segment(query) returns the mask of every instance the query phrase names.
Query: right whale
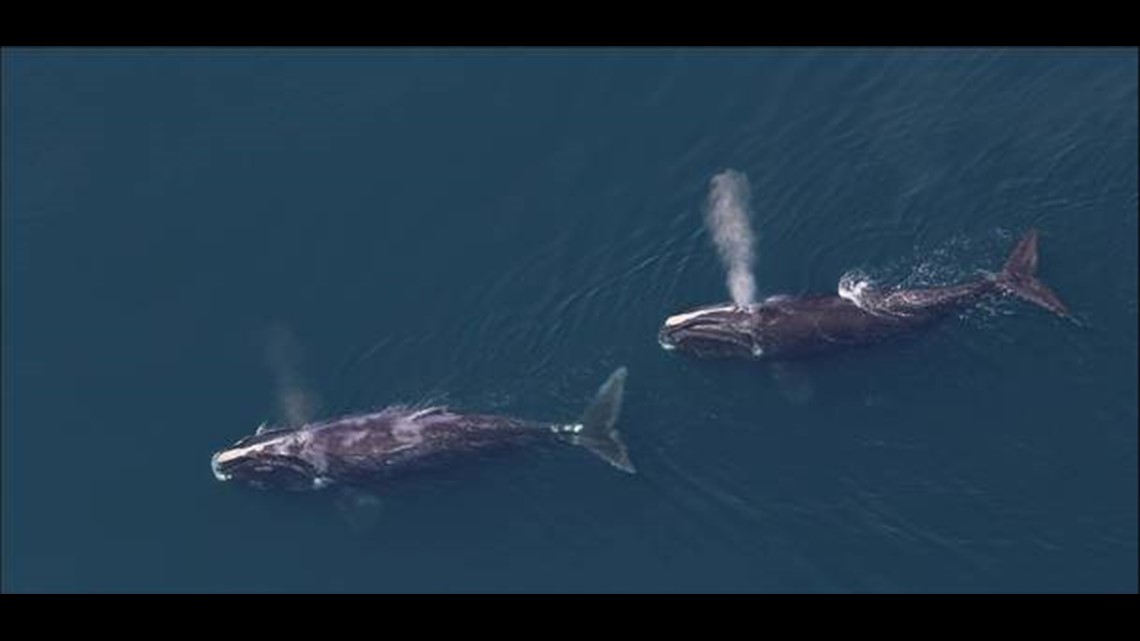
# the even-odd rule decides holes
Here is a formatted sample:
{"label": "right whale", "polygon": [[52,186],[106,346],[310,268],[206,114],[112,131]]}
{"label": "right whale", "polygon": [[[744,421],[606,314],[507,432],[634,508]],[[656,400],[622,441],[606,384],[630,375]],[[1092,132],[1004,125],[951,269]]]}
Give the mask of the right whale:
{"label": "right whale", "polygon": [[820,354],[843,348],[874,343],[899,334],[924,327],[987,296],[996,295],[1014,295],[1064,317],[1068,317],[1068,310],[1056,295],[1036,277],[1038,263],[1037,230],[1031,229],[1019,241],[1000,272],[970,283],[944,287],[884,291],[865,289],[849,296],[836,295],[803,297],[775,296],[757,304],[744,306],[728,303],[703,307],[667,318],[659,331],[659,343],[667,350],[675,350],[701,357],[734,357],[770,360],[791,359]]}

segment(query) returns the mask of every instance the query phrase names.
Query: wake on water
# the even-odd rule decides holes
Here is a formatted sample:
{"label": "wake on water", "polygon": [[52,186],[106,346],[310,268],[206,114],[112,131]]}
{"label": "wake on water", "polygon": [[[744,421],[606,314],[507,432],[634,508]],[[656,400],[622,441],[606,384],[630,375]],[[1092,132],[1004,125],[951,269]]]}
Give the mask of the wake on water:
{"label": "wake on water", "polygon": [[[729,168],[711,178],[705,214],[706,224],[726,272],[726,285],[736,306],[749,307],[755,303],[756,287],[753,273],[755,237],[751,226],[750,187],[746,174]],[[889,289],[904,289],[939,286],[978,277],[977,269],[971,272],[961,266],[960,253],[988,254],[993,252],[978,251],[977,240],[956,236],[935,248],[907,258],[898,258],[891,264],[876,269],[873,275],[862,269],[852,269],[842,275],[837,286],[837,295],[861,306],[870,305],[874,298],[870,294],[885,287],[882,283],[897,283]],[[996,239],[1004,248],[994,252],[1004,251],[1005,238]]]}
{"label": "wake on water", "polygon": [[[877,297],[870,295],[876,292],[940,287],[962,283],[987,277],[999,268],[1007,251],[1012,233],[1002,231],[985,238],[954,236],[931,248],[915,247],[910,255],[898,256],[886,263],[872,269],[854,268],[847,271],[840,277],[837,288],[837,295],[865,308],[871,306]],[[1007,315],[1013,312],[1008,298],[985,298],[959,311],[958,318],[978,322],[990,317]]]}

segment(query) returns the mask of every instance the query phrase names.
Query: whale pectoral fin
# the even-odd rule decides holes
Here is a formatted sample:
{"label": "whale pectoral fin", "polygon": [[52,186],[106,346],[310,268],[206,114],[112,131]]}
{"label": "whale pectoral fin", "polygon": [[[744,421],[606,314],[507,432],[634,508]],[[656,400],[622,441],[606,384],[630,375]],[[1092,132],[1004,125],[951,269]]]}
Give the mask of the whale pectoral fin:
{"label": "whale pectoral fin", "polygon": [[772,377],[781,396],[791,403],[799,405],[808,403],[814,395],[814,384],[809,374],[802,366],[782,361],[770,363],[769,372]]}
{"label": "whale pectoral fin", "polygon": [[335,494],[334,503],[340,515],[352,530],[358,533],[364,533],[373,529],[380,520],[384,507],[384,503],[380,497],[373,493],[351,486],[339,486]]}

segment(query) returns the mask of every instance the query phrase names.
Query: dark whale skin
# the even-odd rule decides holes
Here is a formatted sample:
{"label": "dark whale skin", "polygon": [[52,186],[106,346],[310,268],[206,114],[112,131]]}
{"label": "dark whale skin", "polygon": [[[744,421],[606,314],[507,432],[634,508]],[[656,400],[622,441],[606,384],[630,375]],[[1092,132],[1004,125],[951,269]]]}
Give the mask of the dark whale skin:
{"label": "dark whale skin", "polygon": [[835,295],[798,297],[776,296],[755,305],[739,306],[729,303],[704,307],[668,318],[659,330],[658,339],[662,347],[701,357],[725,357],[755,359],[795,359],[824,354],[844,348],[873,344],[898,335],[923,328],[990,295],[1014,295],[1062,316],[1068,316],[1067,308],[1035,275],[1037,267],[1037,231],[1032,229],[1020,240],[1000,273],[973,282],[945,287],[886,291],[868,290],[847,297]]}
{"label": "dark whale skin", "polygon": [[567,443],[584,447],[618,469],[630,473],[635,471],[619,433],[614,427],[620,408],[626,374],[624,366],[613,373],[576,423],[549,423],[498,415],[458,413],[444,407],[414,407],[395,405],[376,412],[311,423],[294,428],[259,428],[257,432],[214,454],[210,462],[216,479],[223,481],[240,481],[256,487],[298,490],[319,489],[336,484],[352,486],[375,485],[417,471],[448,465],[464,459],[477,459],[483,454],[544,443]]}

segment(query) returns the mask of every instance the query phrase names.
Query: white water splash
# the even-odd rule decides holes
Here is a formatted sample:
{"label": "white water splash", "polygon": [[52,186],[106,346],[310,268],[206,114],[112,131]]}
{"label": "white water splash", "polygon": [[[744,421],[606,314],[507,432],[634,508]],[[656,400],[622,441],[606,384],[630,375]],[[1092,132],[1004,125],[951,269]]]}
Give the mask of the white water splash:
{"label": "white water splash", "polygon": [[727,286],[736,305],[740,307],[750,306],[755,296],[755,282],[752,274],[754,238],[750,223],[749,203],[751,194],[747,176],[734,170],[726,170],[712,178],[706,213],[706,222],[722,261],[727,271]]}
{"label": "white water splash", "polygon": [[857,270],[853,270],[845,273],[839,280],[837,291],[838,296],[851,302],[861,308],[867,308],[867,300],[866,293],[874,284],[870,277],[864,272]]}

